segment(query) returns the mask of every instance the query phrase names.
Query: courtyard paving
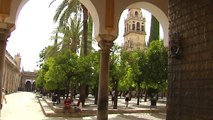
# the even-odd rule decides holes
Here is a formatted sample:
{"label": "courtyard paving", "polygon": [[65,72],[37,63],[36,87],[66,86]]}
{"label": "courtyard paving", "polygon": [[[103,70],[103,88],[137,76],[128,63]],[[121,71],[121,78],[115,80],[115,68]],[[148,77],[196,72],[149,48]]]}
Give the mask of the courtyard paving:
{"label": "courtyard paving", "polygon": [[[61,109],[61,105],[54,106],[54,109],[52,109],[50,105],[49,105],[51,101],[47,98],[42,98],[38,99],[35,94],[36,93],[28,92],[18,92],[7,95],[6,96],[7,100],[7,104],[4,104],[1,114],[0,120],[96,120],[96,117],[94,113],[96,113],[97,106],[92,104],[93,100],[93,98],[89,98],[86,103],[86,107],[83,107],[83,112],[87,113],[89,115],[78,115],[73,117],[73,115],[65,115],[62,113],[56,113],[52,110],[57,109]],[[110,114],[108,116],[109,120],[165,120],[166,116],[165,111],[165,107],[166,107],[164,102],[160,103],[158,103],[158,107],[156,108],[151,108],[150,110],[149,102],[141,102],[139,106],[136,105],[136,99],[131,100],[128,108],[125,107],[125,104],[123,99],[119,99],[118,106],[118,110],[113,110],[112,107],[111,102],[109,102],[109,112]]]}

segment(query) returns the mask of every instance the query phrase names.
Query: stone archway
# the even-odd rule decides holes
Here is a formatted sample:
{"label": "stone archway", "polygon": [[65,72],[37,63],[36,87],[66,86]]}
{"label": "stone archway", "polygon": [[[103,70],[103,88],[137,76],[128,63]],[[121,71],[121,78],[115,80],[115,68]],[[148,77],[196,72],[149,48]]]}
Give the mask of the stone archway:
{"label": "stone archway", "polygon": [[[129,0],[123,4],[121,4],[115,5],[116,9],[113,14],[114,14],[114,21],[112,24],[110,21],[110,24],[114,25],[114,28],[111,33],[108,33],[106,29],[107,29],[105,25],[103,25],[107,23],[105,22],[111,19],[109,19],[105,18],[105,12],[104,8],[100,7],[100,1],[96,0],[78,0],[83,4],[84,4],[86,8],[87,8],[91,15],[94,23],[94,36],[97,38],[98,42],[100,38],[99,34],[110,34],[116,36],[117,36],[119,27],[118,25],[120,17],[122,13],[126,8],[135,7],[139,7],[144,9],[148,11],[154,15],[158,20],[162,26],[164,34],[164,44],[167,48],[168,46],[168,31],[169,26],[168,17],[168,1],[166,0],[158,2],[158,1],[141,0],[137,0],[133,1]],[[17,20],[17,18],[22,8],[29,0],[22,0],[18,8],[16,13],[12,12],[15,16],[15,20]],[[114,2],[116,3],[117,1],[119,4],[119,0],[118,0]]]}
{"label": "stone archway", "polygon": [[79,0],[88,10],[89,11],[93,21],[94,25],[94,36],[98,36],[99,32],[100,26],[99,14],[98,14],[97,10],[93,4],[90,0]]}
{"label": "stone archway", "polygon": [[35,90],[35,80],[27,79],[25,81],[25,86],[24,90],[30,92]]}
{"label": "stone archway", "polygon": [[[28,91],[30,91],[28,90],[33,91],[35,87],[35,81],[37,77],[37,74],[39,73],[35,72],[22,71],[21,74],[22,74],[21,83],[20,90]],[[29,87],[29,83],[30,85],[30,90]],[[33,85],[34,83],[34,87]]]}
{"label": "stone archway", "polygon": [[32,91],[32,85],[30,81],[28,81],[30,80],[26,81],[25,86],[25,91]]}

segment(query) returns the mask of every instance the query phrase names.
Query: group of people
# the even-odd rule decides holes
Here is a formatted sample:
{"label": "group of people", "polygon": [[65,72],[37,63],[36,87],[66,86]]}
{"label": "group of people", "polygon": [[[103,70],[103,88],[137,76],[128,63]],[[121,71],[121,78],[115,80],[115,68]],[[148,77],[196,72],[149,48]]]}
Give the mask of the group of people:
{"label": "group of people", "polygon": [[71,113],[72,111],[72,105],[73,107],[75,112],[77,113],[81,112],[81,107],[82,109],[80,98],[77,103],[78,104],[74,104],[74,101],[67,97],[64,101],[64,112],[63,110],[64,114],[67,112]]}
{"label": "group of people", "polygon": [[[125,102],[127,108],[130,100],[131,100],[130,93],[127,91],[125,94]],[[112,104],[114,104],[115,96],[115,90],[113,90],[112,93]]]}

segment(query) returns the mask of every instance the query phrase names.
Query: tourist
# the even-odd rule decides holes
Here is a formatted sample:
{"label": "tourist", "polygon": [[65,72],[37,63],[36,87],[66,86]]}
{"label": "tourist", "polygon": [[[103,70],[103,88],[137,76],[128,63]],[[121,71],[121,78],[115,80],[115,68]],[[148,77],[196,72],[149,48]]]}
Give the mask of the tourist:
{"label": "tourist", "polygon": [[[0,113],[3,107],[3,103],[4,101],[6,105],[7,101],[5,95],[5,91],[3,87],[2,90],[2,95],[0,107]],[[0,114],[1,116],[1,112]]]}
{"label": "tourist", "polygon": [[82,109],[82,106],[80,98],[79,97],[77,104],[74,108],[74,109],[76,113],[80,113]]}
{"label": "tourist", "polygon": [[125,99],[126,107],[128,107],[128,104],[130,100],[130,95],[128,91],[126,93]]}
{"label": "tourist", "polygon": [[115,90],[113,90],[112,93],[112,104],[114,104],[115,96]]}
{"label": "tourist", "polygon": [[70,98],[69,100],[68,96],[64,101],[64,114],[67,110],[70,114],[71,112],[71,104],[72,102]]}

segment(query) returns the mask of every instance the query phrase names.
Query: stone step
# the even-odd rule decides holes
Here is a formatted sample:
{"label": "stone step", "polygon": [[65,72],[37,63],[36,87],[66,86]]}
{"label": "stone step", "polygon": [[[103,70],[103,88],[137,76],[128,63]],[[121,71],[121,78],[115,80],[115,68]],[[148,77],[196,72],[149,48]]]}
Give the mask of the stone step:
{"label": "stone step", "polygon": [[43,112],[45,116],[55,116],[55,113],[49,106],[43,98],[38,98],[38,100],[42,109]]}

